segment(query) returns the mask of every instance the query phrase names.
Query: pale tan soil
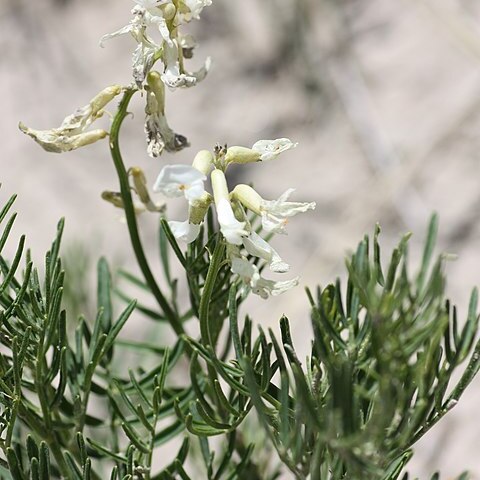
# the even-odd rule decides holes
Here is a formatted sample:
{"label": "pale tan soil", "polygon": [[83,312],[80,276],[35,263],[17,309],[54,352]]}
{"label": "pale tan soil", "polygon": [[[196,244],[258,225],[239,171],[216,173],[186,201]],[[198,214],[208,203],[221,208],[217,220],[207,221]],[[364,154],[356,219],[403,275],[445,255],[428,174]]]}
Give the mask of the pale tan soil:
{"label": "pale tan soil", "polygon": [[[413,231],[412,258],[417,259],[429,215],[436,210],[441,216],[440,249],[459,255],[448,267],[449,292],[464,315],[471,287],[480,284],[480,113],[480,6],[473,0],[360,0],[345,2],[342,21],[333,1],[298,0],[309,11],[310,27],[289,57],[280,46],[298,36],[304,20],[288,25],[294,0],[276,2],[215,0],[216,6],[205,11],[203,22],[191,26],[202,44],[196,54],[195,67],[209,54],[215,62],[209,77],[197,88],[173,93],[167,101],[170,125],[189,137],[193,148],[152,161],[144,151],[141,100],[134,103],[135,120],[127,121],[123,141],[126,162],[142,166],[152,182],[164,162],[190,162],[195,151],[221,143],[248,145],[261,138],[291,137],[300,145],[274,162],[237,170],[231,183],[252,181],[265,198],[274,198],[289,187],[296,187],[298,200],[317,201],[317,211],[292,220],[288,236],[274,240],[279,252],[292,266],[292,275],[301,275],[302,287],[269,301],[249,300],[255,320],[274,327],[282,312],[291,318],[300,352],[307,353],[308,313],[303,286],[327,282],[343,272],[343,257],[378,220],[383,227],[384,251],[388,251],[403,231]],[[125,225],[117,220],[121,213],[100,199],[100,191],[117,187],[105,142],[65,155],[48,154],[17,131],[18,120],[38,129],[51,128],[107,84],[130,82],[131,38],[117,39],[100,50],[97,39],[129,21],[129,0],[76,0],[66,7],[53,6],[53,0],[3,0],[0,4],[0,131],[2,200],[15,191],[19,194],[16,208],[20,213],[16,233],[26,233],[38,259],[50,243],[58,217],[67,216],[66,243],[76,240],[91,245],[93,257],[103,254],[120,263],[130,265]],[[480,479],[480,427],[477,416],[480,388],[478,379],[449,417],[420,442],[409,470],[423,478],[438,468],[446,479],[466,468]],[[145,242],[154,249],[155,218],[141,219]],[[171,217],[179,219],[185,214],[179,202],[171,202]]]}

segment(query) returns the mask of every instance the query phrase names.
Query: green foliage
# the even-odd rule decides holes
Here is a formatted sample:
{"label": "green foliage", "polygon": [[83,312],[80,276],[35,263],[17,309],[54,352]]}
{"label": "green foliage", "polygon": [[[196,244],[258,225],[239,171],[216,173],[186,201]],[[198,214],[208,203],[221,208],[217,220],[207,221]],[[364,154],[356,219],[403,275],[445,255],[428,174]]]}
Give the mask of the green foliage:
{"label": "green foliage", "polygon": [[[444,296],[443,256],[432,262],[437,222],[433,217],[419,273],[412,277],[408,268],[408,236],[402,239],[386,266],[381,262],[377,227],[373,240],[365,237],[347,263],[348,278],[344,289],[339,281],[308,293],[313,334],[310,356],[304,361],[297,356],[286,317],[280,320],[280,337],[259,327],[257,336],[251,318],[239,319],[239,306],[246,297],[222,260],[224,245],[211,218],[200,237],[183,253],[164,220],[159,227],[159,252],[170,293],[162,295],[183,331],[173,346],[132,341],[117,337],[134,310],[154,322],[168,322],[166,313],[139,305],[114,285],[107,261],[103,257],[97,265],[97,315],[92,322],[80,316],[70,336],[66,323],[74,321],[62,307],[64,272],[59,254],[64,222],[59,223],[56,237],[45,257],[43,274],[34,266],[22,236],[11,263],[1,256],[0,333],[3,347],[0,356],[0,473],[4,478],[40,480],[54,478],[85,479],[180,479],[199,478],[188,471],[200,468],[204,479],[274,479],[284,467],[297,479],[409,479],[403,470],[412,454],[412,446],[454,406],[480,367],[478,292],[473,290],[466,320],[461,328],[455,309]],[[170,247],[185,271],[191,307],[181,310],[177,303],[178,280],[171,277]],[[175,456],[155,469],[157,454],[166,443],[179,436],[183,438]],[[15,199],[11,198],[0,214],[4,226],[0,247],[5,245],[16,216],[7,217]],[[129,272],[119,273],[131,286],[152,294],[150,285]],[[253,416],[257,416],[265,435],[250,439],[245,421]],[[127,369],[119,352],[134,351],[140,359],[138,367]],[[195,319],[199,321],[201,335],[199,339],[186,334],[185,325]],[[261,455],[270,444],[277,453],[277,462],[262,462]],[[120,315],[114,314],[113,291],[128,304]],[[459,381],[451,385],[452,374],[462,362],[467,362]],[[22,257],[26,266],[20,272]]]}

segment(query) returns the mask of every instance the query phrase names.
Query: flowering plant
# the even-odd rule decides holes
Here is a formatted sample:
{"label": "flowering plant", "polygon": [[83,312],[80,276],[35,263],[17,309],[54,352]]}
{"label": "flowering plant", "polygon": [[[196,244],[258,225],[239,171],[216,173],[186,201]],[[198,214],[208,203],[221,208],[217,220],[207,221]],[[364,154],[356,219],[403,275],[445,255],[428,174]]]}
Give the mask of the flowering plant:
{"label": "flowering plant", "polygon": [[[183,32],[183,25],[197,18],[212,0],[136,0],[129,23],[115,32],[105,35],[100,42],[129,33],[134,39],[131,86],[110,85],[52,130],[34,130],[21,123],[19,128],[47,151],[59,153],[82,148],[108,137],[108,147],[117,173],[119,190],[102,192],[102,198],[124,211],[131,244],[142,278],[126,272],[122,275],[156,301],[157,308],[150,308],[115,287],[106,258],[98,260],[98,313],[95,319],[73,318],[63,302],[65,276],[60,255],[63,220],[46,258],[45,271],[40,275],[27,251],[25,270],[18,274],[26,240],[22,236],[12,262],[0,257],[3,277],[0,287],[0,338],[4,347],[0,354],[0,473],[16,480],[79,479],[274,479],[286,472],[294,479],[407,479],[404,468],[412,454],[412,446],[455,405],[480,368],[478,293],[473,291],[465,326],[459,329],[456,312],[444,298],[443,257],[431,265],[438,219],[432,217],[420,270],[412,279],[407,266],[408,235],[402,239],[386,269],[381,259],[378,226],[372,239],[366,237],[347,261],[346,289],[339,280],[315,291],[307,290],[313,333],[310,355],[303,364],[296,352],[286,316],[280,320],[280,335],[254,327],[249,314],[242,319],[238,311],[250,292],[266,300],[299,285],[299,277],[276,281],[265,276],[286,274],[290,268],[268,241],[275,234],[285,234],[290,217],[315,209],[315,202],[289,201],[294,189],[289,189],[274,200],[266,200],[249,184],[228,185],[228,166],[273,161],[297,145],[286,138],[257,141],[252,147],[219,145],[196,153],[191,164],[161,164],[157,180],[150,183],[139,166],[125,167],[118,140],[131,98],[137,93],[145,99],[146,155],[156,158],[189,147],[187,138],[169,128],[164,100],[169,89],[193,87],[208,75],[210,58],[198,72],[189,72],[184,64],[194,53],[195,39]],[[175,335],[175,342],[138,342],[118,337],[127,321],[135,315],[170,325]],[[159,217],[159,243],[166,288],[161,288],[142,243],[137,216],[146,212]],[[168,198],[183,198],[189,207],[186,221],[169,219],[168,204],[155,201],[155,194]],[[91,127],[119,95],[120,100],[108,131]],[[172,253],[186,274],[186,292],[181,292],[170,268]],[[141,360],[137,367],[127,368],[123,360],[125,351],[135,351]],[[3,248],[16,217],[12,215],[5,225],[0,244]],[[112,293],[128,304],[116,317]],[[467,360],[459,381],[450,387],[453,372]],[[172,454],[164,445],[181,436],[178,452]],[[0,213],[3,223],[14,201],[13,197]],[[77,321],[73,336],[68,325]]]}

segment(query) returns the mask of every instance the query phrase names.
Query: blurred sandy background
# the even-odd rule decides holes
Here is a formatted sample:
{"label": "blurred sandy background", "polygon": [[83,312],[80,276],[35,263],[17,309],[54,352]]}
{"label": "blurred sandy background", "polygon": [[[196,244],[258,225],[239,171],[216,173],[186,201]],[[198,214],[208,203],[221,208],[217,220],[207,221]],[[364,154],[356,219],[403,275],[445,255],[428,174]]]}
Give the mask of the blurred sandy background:
{"label": "blurred sandy background", "polygon": [[[316,212],[291,220],[289,235],[274,242],[283,258],[292,265],[292,275],[301,274],[303,285],[323,284],[342,274],[344,254],[380,221],[385,252],[406,232],[413,231],[412,258],[418,257],[429,215],[435,210],[441,215],[439,249],[459,255],[448,267],[449,292],[464,315],[471,287],[480,283],[480,2],[471,0],[216,0],[204,12],[202,21],[190,26],[201,44],[190,66],[199,66],[208,54],[214,61],[210,76],[198,87],[169,94],[167,108],[170,125],[191,140],[192,148],[153,161],[145,154],[141,100],[132,105],[135,119],[126,121],[123,138],[124,157],[129,165],[141,165],[152,183],[164,163],[190,162],[196,150],[213,147],[216,142],[249,146],[258,139],[287,136],[299,142],[298,148],[272,162],[236,170],[230,182],[253,181],[264,198],[275,198],[288,187],[297,187],[296,200],[317,202]],[[101,190],[118,188],[105,142],[63,155],[47,154],[16,129],[20,119],[33,128],[49,129],[109,83],[130,83],[130,55],[134,44],[130,36],[107,43],[105,50],[98,47],[98,38],[129,22],[130,0],[0,0],[0,144],[2,201],[13,192],[20,194],[15,209],[20,212],[16,233],[25,232],[37,259],[49,245],[59,216],[67,216],[66,244],[88,245],[93,258],[105,254],[116,263],[129,265],[126,227],[118,219],[120,212],[100,199]],[[480,427],[477,414],[480,397],[480,378],[452,413],[419,444],[409,470],[423,478],[439,468],[446,479],[467,469],[480,479]],[[275,326],[282,312],[290,316],[300,352],[307,352],[308,305],[301,287],[269,302],[248,301],[256,321]],[[145,242],[155,249],[155,217],[141,218]],[[181,219],[185,214],[181,202],[171,202],[171,218]]]}

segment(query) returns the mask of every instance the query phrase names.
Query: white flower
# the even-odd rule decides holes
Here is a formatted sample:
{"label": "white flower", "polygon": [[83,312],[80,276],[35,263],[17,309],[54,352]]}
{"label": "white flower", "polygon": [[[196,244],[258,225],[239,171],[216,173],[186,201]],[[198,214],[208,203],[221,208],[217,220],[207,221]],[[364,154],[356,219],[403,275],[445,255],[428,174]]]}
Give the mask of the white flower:
{"label": "white flower", "polygon": [[282,273],[289,271],[289,265],[282,261],[282,260],[276,251],[263,239],[259,235],[252,231],[249,236],[243,239],[243,243],[245,248],[250,255],[261,258],[266,261],[273,272]]}
{"label": "white flower", "polygon": [[146,42],[154,45],[153,40],[148,37],[146,33],[146,29],[153,26],[158,30],[163,40],[168,44],[172,43],[169,30],[162,11],[159,7],[160,3],[146,0],[134,0],[138,4],[131,11],[133,18],[127,25],[112,33],[102,36],[100,40],[100,46],[103,46],[105,41],[115,37],[130,33],[138,43]]}
{"label": "white flower", "polygon": [[253,293],[259,295],[262,299],[267,299],[269,295],[276,296],[298,285],[298,277],[291,280],[274,282],[274,281],[265,279],[261,277],[257,267],[249,262],[244,258],[233,258],[231,262],[231,271],[239,275],[245,283],[251,288]]}
{"label": "white flower", "polygon": [[151,10],[162,5],[166,4],[171,2],[171,0],[133,0],[134,2],[135,3],[141,7],[145,8],[147,10]]}
{"label": "white flower", "polygon": [[230,203],[226,198],[223,198],[216,202],[218,221],[220,225],[220,229],[225,239],[230,243],[236,245],[241,245],[243,238],[249,234],[245,229],[246,222],[241,222],[236,219]]}
{"label": "white flower", "polygon": [[285,233],[285,227],[288,222],[288,218],[300,213],[315,209],[315,202],[306,203],[296,202],[288,202],[287,200],[295,189],[289,189],[276,200],[271,201],[261,200],[260,212],[262,217],[262,224],[264,229],[269,232],[281,233]]}
{"label": "white flower", "polygon": [[146,77],[149,72],[154,65],[158,48],[155,44],[152,45],[147,43],[139,43],[136,48],[132,56],[132,74],[135,82],[140,89]]}
{"label": "white flower", "polygon": [[183,87],[186,88],[194,86],[205,78],[211,66],[211,61],[210,57],[207,58],[203,67],[195,73],[181,73],[180,68],[178,49],[177,41],[173,41],[172,45],[167,46],[164,50],[164,55],[165,71],[162,76],[163,82],[172,90]]}
{"label": "white flower", "polygon": [[187,243],[191,243],[197,238],[201,228],[201,224],[196,225],[189,222],[189,220],[183,222],[175,221],[169,221],[168,223],[171,230],[174,236],[178,239]]}
{"label": "white flower", "polygon": [[173,234],[176,238],[187,243],[193,242],[198,236],[206,214],[212,202],[212,197],[209,193],[205,192],[201,197],[190,202],[188,220],[184,222],[170,221],[169,224]]}
{"label": "white flower", "polygon": [[154,185],[153,190],[161,193],[168,197],[178,197],[184,195],[189,202],[200,199],[205,192],[204,187],[204,183],[206,176],[193,167],[186,165],[167,165],[161,171]]}
{"label": "white flower", "polygon": [[274,140],[261,140],[256,142],[252,147],[253,150],[261,154],[260,159],[262,161],[266,161],[274,159],[281,153],[290,149],[294,148],[299,144],[291,142],[288,138],[282,138]]}
{"label": "white flower", "polygon": [[127,25],[112,33],[104,35],[100,40],[100,46],[103,46],[105,41],[115,37],[127,34],[131,34],[138,44],[133,54],[132,58],[133,76],[138,86],[141,86],[146,76],[154,64],[161,46],[156,43],[146,32],[148,27],[155,27],[159,32],[162,38],[162,43],[169,45],[173,44],[167,24],[162,11],[158,6],[162,3],[146,0],[136,0],[137,5],[132,10],[133,18]]}
{"label": "white flower", "polygon": [[202,11],[204,7],[212,5],[212,0],[181,0],[182,5],[183,4],[184,8],[179,10],[182,12],[179,16],[181,22],[185,22],[185,23],[189,22],[193,19],[199,19],[199,16]]}

